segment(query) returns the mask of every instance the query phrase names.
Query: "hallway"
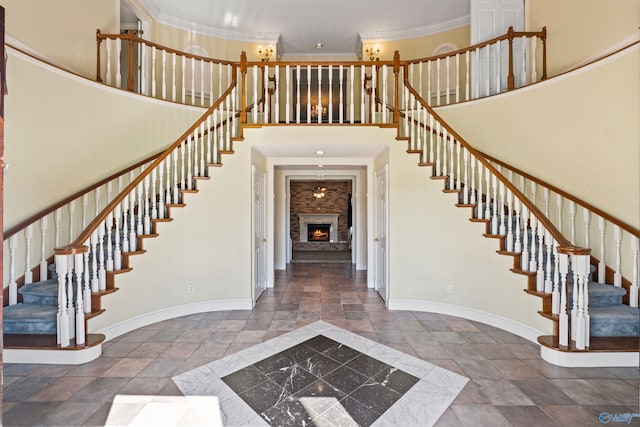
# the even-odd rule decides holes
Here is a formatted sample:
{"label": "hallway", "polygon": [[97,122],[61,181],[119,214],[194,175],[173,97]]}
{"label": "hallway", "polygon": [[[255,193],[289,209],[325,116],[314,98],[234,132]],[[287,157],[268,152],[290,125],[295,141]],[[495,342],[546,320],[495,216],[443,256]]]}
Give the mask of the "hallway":
{"label": "hallway", "polygon": [[[161,322],[138,329],[104,344],[102,357],[92,362],[78,366],[4,364],[4,425],[105,425],[115,395],[183,396],[172,378],[221,358],[321,320],[468,378],[468,382],[435,425],[442,426],[602,426],[598,418],[604,412],[611,414],[638,414],[638,368],[560,368],[542,361],[537,346],[517,336],[483,324],[449,316],[429,313],[388,311],[375,291],[366,288],[366,273],[353,270],[350,264],[292,264],[288,270],[276,272],[276,286],[264,293],[253,311],[224,311],[195,314]],[[134,415],[142,407],[133,405],[129,410]],[[385,425],[383,414],[378,425]]]}

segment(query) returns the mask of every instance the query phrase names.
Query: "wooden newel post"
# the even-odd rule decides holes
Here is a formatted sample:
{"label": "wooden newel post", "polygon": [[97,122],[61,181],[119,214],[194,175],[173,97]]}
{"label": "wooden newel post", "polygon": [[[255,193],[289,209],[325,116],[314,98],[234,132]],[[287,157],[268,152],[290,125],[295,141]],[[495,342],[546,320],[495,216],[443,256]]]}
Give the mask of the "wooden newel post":
{"label": "wooden newel post", "polygon": [[102,40],[100,28],[96,30],[97,53],[96,75],[96,81],[98,82],[102,82],[101,75],[100,76],[101,67],[101,63],[100,48]]}
{"label": "wooden newel post", "polygon": [[393,119],[393,123],[399,123],[399,81],[400,61],[400,57],[399,52],[397,49],[394,53],[393,61],[394,61],[393,67],[394,79],[394,104]]}
{"label": "wooden newel post", "polygon": [[127,37],[129,44],[129,55],[128,74],[127,87],[128,91],[133,92],[135,88],[134,71],[133,57],[134,45],[134,32],[130,28],[127,32]]}
{"label": "wooden newel post", "polygon": [[246,124],[247,122],[246,110],[247,106],[246,80],[247,66],[247,58],[246,53],[244,50],[241,54],[240,64],[241,80],[241,103],[240,124]]}
{"label": "wooden newel post", "polygon": [[508,85],[508,91],[513,90],[515,86],[514,83],[513,60],[514,60],[513,49],[514,34],[514,30],[513,26],[510,26],[507,33],[508,34],[509,50],[509,69],[507,81]]}
{"label": "wooden newel post", "polygon": [[547,58],[546,51],[546,46],[547,30],[545,25],[542,30],[542,37],[541,37],[543,45],[543,67],[542,80],[545,80],[547,77],[547,66],[546,62]]}

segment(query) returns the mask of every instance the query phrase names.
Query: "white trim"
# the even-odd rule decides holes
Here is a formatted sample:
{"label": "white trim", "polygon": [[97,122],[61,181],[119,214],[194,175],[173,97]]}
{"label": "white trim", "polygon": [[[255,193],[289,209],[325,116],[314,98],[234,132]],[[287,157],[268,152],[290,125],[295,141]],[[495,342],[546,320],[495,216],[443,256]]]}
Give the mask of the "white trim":
{"label": "white trim", "polygon": [[448,21],[442,22],[428,26],[398,31],[374,32],[363,32],[359,33],[360,39],[370,41],[374,40],[379,41],[395,41],[428,36],[462,27],[470,24],[470,15],[465,15]]}
{"label": "white trim", "polygon": [[105,335],[107,341],[138,328],[162,321],[182,316],[204,312],[232,310],[252,310],[252,305],[251,298],[245,299],[237,299],[215,300],[205,301],[169,307],[140,315],[117,323],[97,332]]}
{"label": "white trim", "polygon": [[102,343],[97,345],[86,349],[76,350],[66,350],[62,349],[56,350],[18,349],[3,349],[3,363],[38,364],[46,364],[77,365],[86,363],[96,359],[102,355]]}
{"label": "white trim", "polygon": [[605,56],[637,41],[640,39],[640,35],[637,31],[633,33],[613,44],[601,51],[589,57],[573,66],[568,69],[572,70],[584,66],[584,65],[597,60],[600,58]]}
{"label": "white trim", "polygon": [[546,335],[543,332],[524,324],[502,316],[472,308],[438,302],[420,300],[390,299],[388,306],[389,310],[402,310],[428,312],[449,315],[483,323],[501,329],[519,336],[532,342],[538,345],[537,338],[541,335]]}
{"label": "white trim", "polygon": [[5,39],[5,43],[12,46],[7,46],[7,52],[19,53],[27,57],[29,55],[25,55],[18,51],[15,51],[12,47],[19,49],[29,54],[37,57],[51,64],[68,71],[74,74],[79,74],[79,73],[45,54],[36,50],[17,39],[13,37],[6,33]]}
{"label": "white trim", "polygon": [[565,352],[541,346],[540,354],[543,360],[555,365],[565,367],[636,367],[640,366],[640,361],[639,352]]}

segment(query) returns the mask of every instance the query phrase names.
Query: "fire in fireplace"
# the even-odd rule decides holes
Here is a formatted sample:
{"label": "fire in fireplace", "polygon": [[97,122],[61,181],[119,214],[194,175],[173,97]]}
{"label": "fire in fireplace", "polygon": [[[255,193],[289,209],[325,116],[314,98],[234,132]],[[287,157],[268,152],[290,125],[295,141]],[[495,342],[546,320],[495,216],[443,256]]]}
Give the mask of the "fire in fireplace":
{"label": "fire in fireplace", "polygon": [[308,238],[307,240],[310,242],[330,242],[330,232],[331,224],[307,224]]}

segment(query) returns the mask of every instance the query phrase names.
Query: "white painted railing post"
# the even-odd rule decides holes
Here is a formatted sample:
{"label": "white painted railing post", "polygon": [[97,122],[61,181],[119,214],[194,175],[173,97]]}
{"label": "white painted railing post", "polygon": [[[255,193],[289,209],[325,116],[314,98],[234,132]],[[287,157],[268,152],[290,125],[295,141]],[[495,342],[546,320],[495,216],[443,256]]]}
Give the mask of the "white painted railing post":
{"label": "white painted railing post", "polygon": [[48,226],[48,216],[44,216],[40,221],[41,233],[41,249],[40,272],[40,280],[46,280],[48,277],[48,268],[46,246],[46,233]]}
{"label": "white painted railing post", "polygon": [[33,237],[33,227],[31,224],[26,227],[25,232],[25,265],[24,280],[24,284],[28,284],[33,282],[33,275],[31,269],[31,245]]}
{"label": "white painted railing post", "polygon": [[15,260],[16,256],[17,244],[17,234],[15,234],[9,238],[10,262],[9,285],[9,305],[17,304],[17,292],[16,271]]}
{"label": "white painted railing post", "polygon": [[605,237],[606,225],[605,221],[603,217],[599,217],[600,246],[600,258],[598,266],[598,283],[606,283],[605,244]]}
{"label": "white painted railing post", "polygon": [[621,248],[622,234],[620,226],[614,226],[614,237],[616,249],[616,258],[614,278],[614,286],[618,287],[622,286],[621,259]]}
{"label": "white painted railing post", "polygon": [[55,261],[58,280],[58,301],[57,324],[57,343],[62,347],[67,347],[70,345],[69,316],[67,309],[66,283],[67,269],[67,255],[55,255]]}
{"label": "white painted railing post", "polygon": [[[76,299],[75,306],[76,310],[75,315],[75,331],[76,345],[80,346],[85,344],[85,333],[84,314],[82,280],[84,269],[84,265],[83,254],[74,254],[75,262],[76,283],[77,281],[76,290]],[[70,295],[73,297],[73,294]]]}
{"label": "white painted railing post", "polygon": [[552,291],[552,314],[557,315],[560,313],[560,306],[561,302],[560,291],[560,286],[562,286],[560,280],[560,262],[561,254],[559,254],[557,250],[558,244],[554,238],[553,243],[554,269],[554,275]]}
{"label": "white painted railing post", "polygon": [[562,347],[569,347],[569,327],[568,304],[568,295],[567,290],[569,267],[569,254],[559,253],[560,284],[560,300],[559,331],[559,345]]}

